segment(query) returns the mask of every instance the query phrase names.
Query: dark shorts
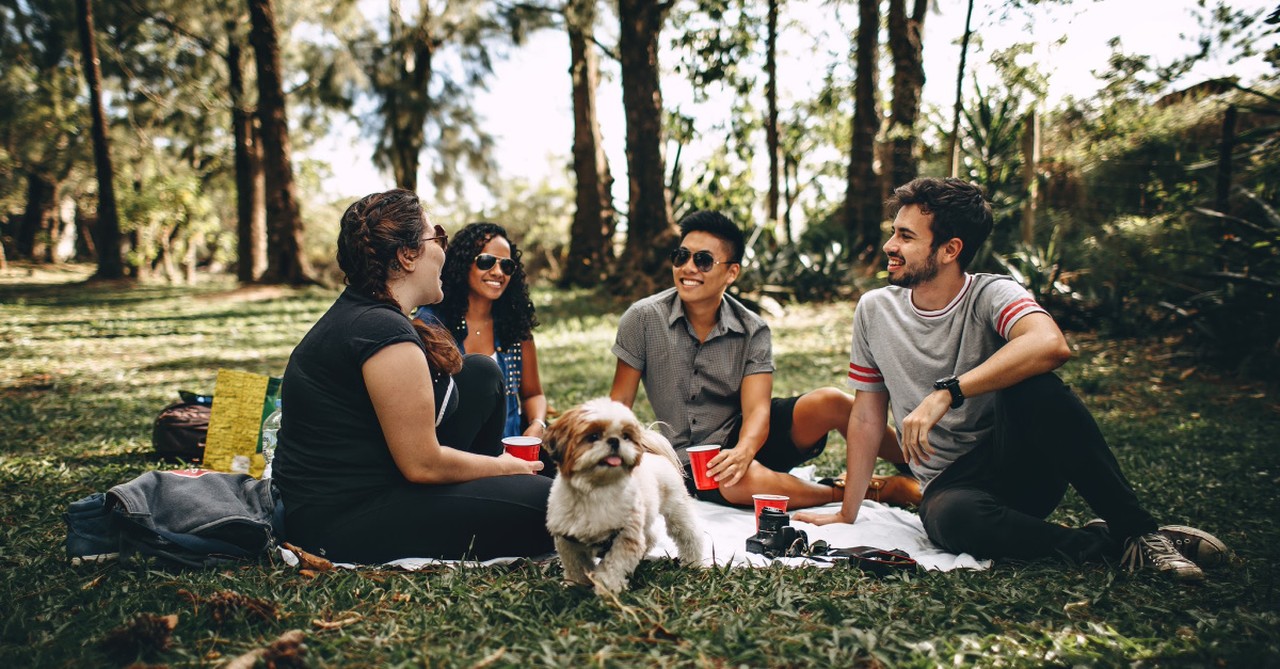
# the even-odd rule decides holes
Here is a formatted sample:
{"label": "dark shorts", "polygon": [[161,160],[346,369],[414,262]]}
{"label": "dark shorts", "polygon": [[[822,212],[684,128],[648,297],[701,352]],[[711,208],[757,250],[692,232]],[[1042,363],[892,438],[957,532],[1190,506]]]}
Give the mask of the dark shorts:
{"label": "dark shorts", "polygon": [[[769,433],[755,460],[773,471],[786,472],[821,455],[827,442],[827,435],[823,435],[815,444],[804,450],[793,442],[791,436],[795,407],[799,396],[787,398],[772,398],[771,403]],[[699,499],[728,505],[718,489],[697,490],[694,484],[691,465],[685,463],[686,490]],[[741,417],[739,416],[734,427],[725,439],[725,448],[730,448],[737,443],[741,426]]]}

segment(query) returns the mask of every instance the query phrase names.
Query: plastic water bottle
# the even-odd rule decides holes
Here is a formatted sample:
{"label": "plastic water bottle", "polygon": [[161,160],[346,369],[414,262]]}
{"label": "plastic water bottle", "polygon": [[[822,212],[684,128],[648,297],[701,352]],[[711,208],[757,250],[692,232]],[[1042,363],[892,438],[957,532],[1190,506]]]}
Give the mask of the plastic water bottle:
{"label": "plastic water bottle", "polygon": [[275,409],[264,421],[262,427],[262,454],[265,464],[263,478],[270,478],[272,469],[272,463],[278,440],[278,432],[281,425],[282,415],[281,401],[278,397],[275,401]]}

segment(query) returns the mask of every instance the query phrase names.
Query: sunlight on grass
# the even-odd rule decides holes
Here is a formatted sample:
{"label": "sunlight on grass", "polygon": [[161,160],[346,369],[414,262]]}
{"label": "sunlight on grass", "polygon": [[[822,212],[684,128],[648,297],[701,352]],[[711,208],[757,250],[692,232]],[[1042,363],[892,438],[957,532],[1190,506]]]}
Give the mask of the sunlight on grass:
{"label": "sunlight on grass", "polygon": [[[1163,522],[1196,522],[1228,541],[1241,557],[1237,565],[1212,572],[1203,587],[1186,589],[1147,575],[1131,576],[1102,565],[1075,567],[1052,561],[1001,564],[986,572],[930,573],[878,581],[849,569],[681,569],[668,562],[645,562],[622,600],[628,611],[560,583],[558,566],[523,563],[492,569],[430,569],[411,574],[379,570],[328,573],[309,578],[271,559],[233,569],[171,573],[116,565],[72,570],[62,558],[62,513],[67,503],[158,466],[147,459],[153,416],[182,389],[211,392],[218,367],[280,375],[292,348],[337,295],[337,289],[238,288],[226,279],[191,287],[85,284],[89,269],[75,267],[0,274],[0,591],[5,593],[5,615],[0,617],[0,662],[5,666],[109,666],[100,642],[141,613],[180,614],[169,648],[140,648],[134,662],[211,666],[267,644],[289,629],[304,629],[311,666],[804,666],[845,667],[1206,665],[1259,666],[1280,664],[1280,534],[1274,519],[1280,516],[1280,449],[1273,448],[1280,424],[1274,389],[1171,366],[1167,342],[1123,341],[1071,335],[1078,357],[1062,372],[1093,408],[1136,489]],[[538,289],[534,293],[543,325],[536,331],[543,380],[551,405],[559,410],[608,391],[615,363],[610,351],[624,302],[595,292]],[[789,306],[783,318],[771,317],[775,348],[775,395],[797,394],[822,386],[845,387],[852,306],[834,304]],[[263,621],[236,611],[219,621],[190,599],[228,591],[275,602],[280,617]],[[1093,515],[1073,493],[1052,519],[1078,525]],[[835,437],[817,463],[821,474],[843,469],[844,440]],[[653,416],[643,396],[636,407],[643,419]]]}

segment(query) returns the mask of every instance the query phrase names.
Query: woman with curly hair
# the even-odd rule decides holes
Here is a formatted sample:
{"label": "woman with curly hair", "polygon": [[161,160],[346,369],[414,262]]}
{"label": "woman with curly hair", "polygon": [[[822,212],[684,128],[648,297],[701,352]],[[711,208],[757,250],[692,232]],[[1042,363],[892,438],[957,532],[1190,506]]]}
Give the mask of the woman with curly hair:
{"label": "woman with curly hair", "polygon": [[429,224],[417,196],[406,189],[368,195],[349,207],[341,219],[337,257],[348,287],[294,349],[285,370],[282,391],[283,419],[273,470],[284,504],[287,541],[340,562],[380,563],[408,557],[475,558],[540,555],[554,549],[544,523],[550,481],[536,474],[544,465],[503,454],[500,439],[506,416],[501,371],[491,358],[478,355],[461,356],[448,331],[413,320],[407,315],[420,305],[439,302],[443,295],[441,275],[449,239],[441,226]]}
{"label": "woman with curly hair", "polygon": [[507,418],[503,436],[523,435],[542,437],[546,425],[547,402],[541,386],[532,329],[539,324],[530,298],[520,250],[502,226],[487,221],[468,224],[455,236],[447,254],[443,270],[444,298],[439,304],[421,309],[417,315],[425,321],[441,323],[452,332],[460,350],[466,353],[477,353],[493,357],[502,369],[506,396]]}

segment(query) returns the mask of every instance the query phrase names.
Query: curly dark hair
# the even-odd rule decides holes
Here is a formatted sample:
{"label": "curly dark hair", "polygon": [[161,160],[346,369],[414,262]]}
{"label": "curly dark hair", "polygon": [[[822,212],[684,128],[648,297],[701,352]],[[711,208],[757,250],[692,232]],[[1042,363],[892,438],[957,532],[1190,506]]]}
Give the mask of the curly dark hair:
{"label": "curly dark hair", "polygon": [[502,237],[510,244],[512,257],[516,262],[516,272],[509,277],[507,288],[493,306],[494,327],[503,349],[516,345],[531,338],[533,329],[539,324],[529,293],[526,274],[521,260],[522,252],[501,225],[488,222],[475,222],[467,225],[451,238],[442,272],[444,293],[444,300],[433,309],[442,322],[456,333],[462,326],[469,304],[469,289],[468,279],[474,259],[493,238]]}
{"label": "curly dark hair", "polygon": [[959,267],[965,270],[993,229],[993,216],[990,203],[985,199],[983,189],[978,185],[953,177],[944,179],[924,177],[914,180],[895,189],[888,203],[895,216],[902,207],[916,204],[925,215],[932,215],[931,224],[933,235],[931,250],[935,251],[952,238],[961,238],[963,245],[958,260]]}

